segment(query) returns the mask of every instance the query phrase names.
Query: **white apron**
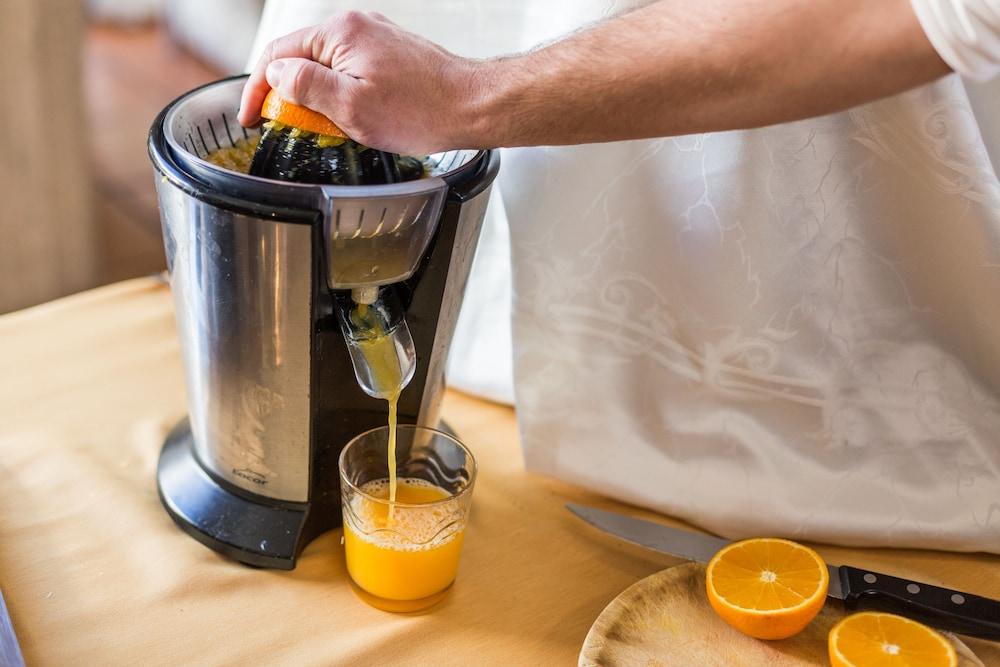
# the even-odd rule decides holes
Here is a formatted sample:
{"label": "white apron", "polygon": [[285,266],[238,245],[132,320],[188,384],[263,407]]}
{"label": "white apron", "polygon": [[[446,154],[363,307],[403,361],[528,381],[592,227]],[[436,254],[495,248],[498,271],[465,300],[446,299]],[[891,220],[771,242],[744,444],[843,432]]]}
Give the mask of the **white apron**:
{"label": "white apron", "polygon": [[[690,521],[728,537],[774,535],[836,543],[1000,552],[1000,187],[986,149],[999,136],[997,85],[976,90],[972,103],[960,78],[952,76],[921,89],[831,116],[757,130],[577,147],[506,150],[498,186],[502,201],[487,228],[450,365],[452,382],[499,399],[506,394],[508,370],[500,363],[505,330],[504,234],[495,223],[505,212],[510,231],[514,297],[514,385],[527,467]],[[620,9],[624,3],[525,1],[407,3],[387,1],[321,4],[376,9],[461,53],[484,56],[484,44],[503,52],[528,46]],[[447,31],[433,16],[448,16]]]}

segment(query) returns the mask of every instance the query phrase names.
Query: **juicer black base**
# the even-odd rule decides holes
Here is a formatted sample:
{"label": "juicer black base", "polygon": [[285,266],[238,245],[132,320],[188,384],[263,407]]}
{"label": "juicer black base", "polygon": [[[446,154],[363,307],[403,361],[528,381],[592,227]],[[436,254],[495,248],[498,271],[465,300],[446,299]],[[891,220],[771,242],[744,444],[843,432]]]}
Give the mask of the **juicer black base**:
{"label": "juicer black base", "polygon": [[309,520],[310,504],[281,502],[235,489],[210,475],[200,464],[195,454],[189,421],[185,419],[174,428],[166,439],[158,462],[157,477],[159,496],[166,510],[180,528],[206,546],[228,557],[252,566],[289,570],[294,569],[299,551],[317,534],[340,523],[339,507],[328,519],[331,525],[321,527]]}

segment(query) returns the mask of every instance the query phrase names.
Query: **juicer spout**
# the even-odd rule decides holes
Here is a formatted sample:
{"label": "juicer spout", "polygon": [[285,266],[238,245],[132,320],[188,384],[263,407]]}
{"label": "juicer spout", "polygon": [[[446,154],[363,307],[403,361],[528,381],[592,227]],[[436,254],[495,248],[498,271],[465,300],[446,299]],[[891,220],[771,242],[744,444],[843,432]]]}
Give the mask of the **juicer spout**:
{"label": "juicer spout", "polygon": [[377,286],[364,286],[351,289],[351,298],[357,305],[372,305],[378,298],[379,290]]}
{"label": "juicer spout", "polygon": [[395,398],[413,377],[416,367],[416,350],[401,307],[392,285],[383,287],[353,288],[349,294],[341,293],[335,301],[338,320],[348,348],[359,386],[370,396],[386,400]]}

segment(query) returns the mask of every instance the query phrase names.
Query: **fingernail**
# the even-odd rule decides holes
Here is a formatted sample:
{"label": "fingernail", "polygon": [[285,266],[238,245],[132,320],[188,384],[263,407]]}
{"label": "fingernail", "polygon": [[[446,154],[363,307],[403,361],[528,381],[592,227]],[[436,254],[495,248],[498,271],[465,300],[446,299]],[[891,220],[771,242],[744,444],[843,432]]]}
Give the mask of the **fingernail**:
{"label": "fingernail", "polygon": [[266,78],[269,84],[274,87],[280,84],[281,78],[281,73],[287,64],[280,60],[272,61],[267,67],[266,72]]}

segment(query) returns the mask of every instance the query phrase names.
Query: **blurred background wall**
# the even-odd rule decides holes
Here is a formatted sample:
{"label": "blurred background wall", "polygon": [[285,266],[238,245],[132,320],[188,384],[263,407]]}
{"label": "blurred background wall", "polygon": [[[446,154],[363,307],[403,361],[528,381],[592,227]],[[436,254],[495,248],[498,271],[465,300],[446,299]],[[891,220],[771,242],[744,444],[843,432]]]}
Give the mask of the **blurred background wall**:
{"label": "blurred background wall", "polygon": [[4,101],[0,115],[0,311],[18,308],[91,285],[96,271],[96,233],[85,147],[78,111],[82,90],[80,53],[84,37],[84,15],[81,7],[55,0],[4,0],[0,32],[0,84],[3,88]]}
{"label": "blurred background wall", "polygon": [[214,78],[243,70],[259,21],[263,0],[3,0],[4,17],[0,24],[0,81],[5,99],[0,115],[0,314],[109,282],[157,272],[165,267],[151,167],[146,156],[145,138],[152,120],[163,106],[182,92]]}

